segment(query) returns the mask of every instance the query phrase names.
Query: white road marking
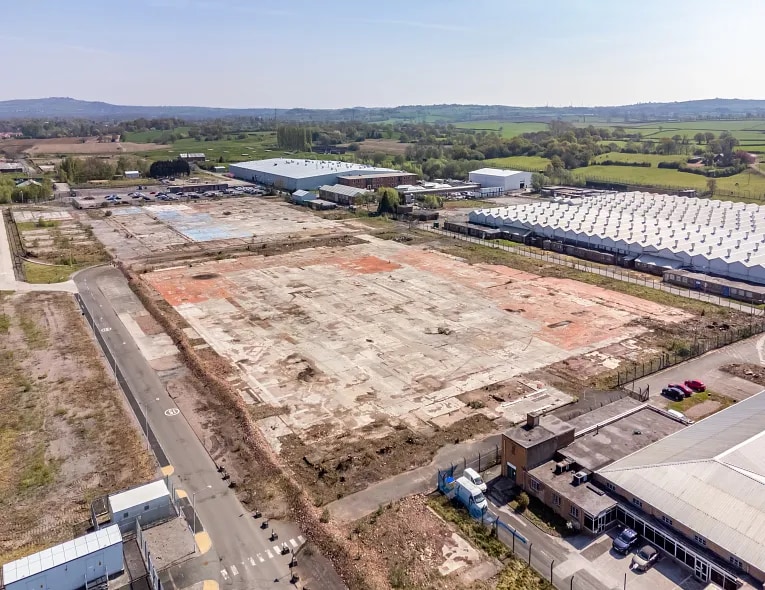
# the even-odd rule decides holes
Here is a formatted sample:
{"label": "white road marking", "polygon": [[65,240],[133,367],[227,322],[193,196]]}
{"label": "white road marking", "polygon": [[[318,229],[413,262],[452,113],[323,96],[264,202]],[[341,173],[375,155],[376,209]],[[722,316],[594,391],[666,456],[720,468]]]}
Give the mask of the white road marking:
{"label": "white road marking", "polygon": [[170,408],[166,410],[165,410],[164,414],[169,417],[178,415],[181,411],[177,408]]}
{"label": "white road marking", "polygon": [[294,538],[289,540],[290,544],[295,548],[299,547],[298,546],[298,543],[296,542]]}
{"label": "white road marking", "polygon": [[278,546],[273,546],[274,554],[278,555],[279,554],[281,553],[281,548]]}
{"label": "white road marking", "polygon": [[266,552],[267,554],[269,559],[272,559],[273,557],[273,556],[270,550],[267,549]]}
{"label": "white road marking", "polygon": [[257,565],[256,564],[255,559],[254,561],[253,557],[249,557],[250,564],[253,566]]}
{"label": "white road marking", "polygon": [[228,579],[228,574],[226,570],[224,569],[222,569],[221,572],[222,577],[227,581]]}
{"label": "white road marking", "polygon": [[301,535],[299,535],[298,538],[299,543],[305,543],[305,538]]}
{"label": "white road marking", "polygon": [[235,565],[230,565],[232,573],[233,576],[237,576],[239,573]]}
{"label": "white road marking", "polygon": [[265,561],[261,554],[259,553],[255,555],[261,563]]}

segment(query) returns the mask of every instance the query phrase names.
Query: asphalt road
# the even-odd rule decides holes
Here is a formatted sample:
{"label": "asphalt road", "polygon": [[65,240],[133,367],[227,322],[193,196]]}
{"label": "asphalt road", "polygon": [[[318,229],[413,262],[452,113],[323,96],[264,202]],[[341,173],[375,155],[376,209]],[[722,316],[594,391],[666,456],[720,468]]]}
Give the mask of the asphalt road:
{"label": "asphalt road", "polygon": [[[108,266],[89,269],[78,274],[75,280],[84,304],[90,312],[142,409],[148,408],[148,424],[173,469],[172,482],[194,499],[198,518],[211,540],[211,547],[202,555],[164,572],[163,578],[177,588],[184,588],[202,580],[216,580],[221,588],[262,589],[284,587],[290,578],[289,555],[280,555],[274,548],[285,541],[295,549],[303,540],[295,524],[271,521],[267,530],[259,528],[260,521],[252,518],[220,476],[213,461],[178,408],[118,317],[101,287],[125,280],[118,270]],[[272,542],[269,538],[272,527],[278,535],[278,541]],[[201,550],[205,550],[205,538],[198,541]]]}

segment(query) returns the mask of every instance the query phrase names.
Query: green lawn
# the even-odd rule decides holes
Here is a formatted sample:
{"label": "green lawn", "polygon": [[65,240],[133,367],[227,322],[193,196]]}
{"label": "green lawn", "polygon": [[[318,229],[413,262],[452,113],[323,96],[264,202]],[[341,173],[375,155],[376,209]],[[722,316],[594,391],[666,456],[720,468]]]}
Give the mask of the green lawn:
{"label": "green lawn", "polygon": [[538,156],[510,156],[503,158],[497,158],[484,160],[484,164],[488,167],[518,169],[524,171],[543,171],[551,161],[549,159]]}
{"label": "green lawn", "polygon": [[706,391],[699,393],[695,393],[681,401],[672,402],[666,406],[670,409],[681,412],[685,412],[692,407],[709,400],[716,402],[721,405],[716,411],[724,409],[736,402],[733,399],[711,391]]}
{"label": "green lawn", "polygon": [[[156,142],[158,138],[170,130],[144,130],[146,131],[134,132],[129,132],[124,134],[124,141],[140,143],[149,143]],[[188,133],[190,127],[186,126],[173,128],[172,133]]]}

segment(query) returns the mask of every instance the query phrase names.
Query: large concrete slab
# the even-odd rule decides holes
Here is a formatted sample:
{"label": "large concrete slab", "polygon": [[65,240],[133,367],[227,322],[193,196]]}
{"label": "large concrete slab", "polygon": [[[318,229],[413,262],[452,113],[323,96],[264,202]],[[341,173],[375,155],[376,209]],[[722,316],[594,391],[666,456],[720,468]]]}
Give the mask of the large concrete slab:
{"label": "large concrete slab", "polygon": [[[314,248],[283,255],[217,261],[143,275],[217,352],[232,362],[261,401],[290,409],[281,419],[304,440],[336,436],[380,420],[413,422],[412,416],[428,421],[463,408],[459,395],[640,334],[644,329],[633,319],[655,315],[681,320],[685,315],[656,304],[571,281],[543,278],[500,266],[471,265],[440,253],[367,237],[366,243],[340,248]],[[535,404],[560,405],[551,395]]]}

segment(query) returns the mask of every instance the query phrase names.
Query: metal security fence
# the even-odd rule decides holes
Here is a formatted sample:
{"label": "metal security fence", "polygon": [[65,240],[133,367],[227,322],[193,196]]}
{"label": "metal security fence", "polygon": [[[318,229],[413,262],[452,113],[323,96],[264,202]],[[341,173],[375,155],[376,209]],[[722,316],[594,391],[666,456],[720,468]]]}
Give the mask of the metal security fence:
{"label": "metal security fence", "polygon": [[475,456],[471,458],[467,458],[463,457],[462,460],[442,466],[438,471],[439,474],[446,473],[456,478],[461,476],[466,468],[471,468],[480,473],[485,470],[495,466],[499,464],[501,460],[501,450],[498,444],[494,447],[480,452]]}
{"label": "metal security fence", "polygon": [[746,326],[717,333],[713,338],[708,336],[703,340],[697,341],[688,348],[679,352],[669,353],[664,353],[659,356],[643,362],[634,364],[617,373],[616,378],[616,385],[621,386],[697,357],[714,350],[765,332],[765,321],[757,320]]}

